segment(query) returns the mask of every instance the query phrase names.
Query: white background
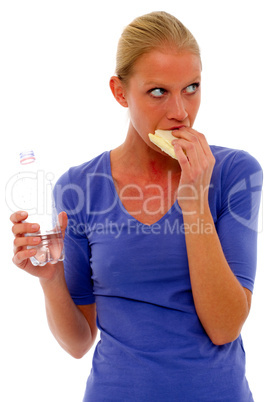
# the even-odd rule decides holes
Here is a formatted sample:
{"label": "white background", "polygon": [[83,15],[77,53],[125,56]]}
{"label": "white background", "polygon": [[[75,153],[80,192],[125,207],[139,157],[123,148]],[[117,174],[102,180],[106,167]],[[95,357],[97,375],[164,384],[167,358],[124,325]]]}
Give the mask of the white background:
{"label": "white background", "polygon": [[[56,401],[72,402],[81,401],[91,364],[91,351],[81,360],[72,359],[56,343],[47,326],[41,289],[37,280],[18,270],[11,262],[13,237],[10,230],[9,211],[4,201],[4,188],[18,159],[18,153],[27,148],[33,148],[49,169],[58,176],[72,165],[79,164],[120,144],[124,139],[127,127],[127,112],[114,101],[109,89],[109,78],[114,72],[116,45],[122,30],[136,16],[155,10],[165,10],[177,16],[195,35],[201,47],[203,67],[202,105],[194,127],[206,135],[209,143],[247,150],[258,159],[265,171],[267,167],[267,70],[267,8],[264,0],[247,1],[171,0],[99,1],[69,0],[23,1],[7,0],[0,3],[0,109],[1,155],[1,207],[3,214],[1,237],[1,251],[2,259],[0,288],[1,306],[1,378],[0,399],[4,402],[23,400],[29,402]],[[260,221],[258,269],[251,313],[243,330],[244,345],[247,353],[247,376],[256,402],[268,401],[266,362],[268,358],[267,346],[267,263],[265,251],[267,240],[267,208],[262,207]],[[264,183],[263,206],[266,200],[266,184]]]}

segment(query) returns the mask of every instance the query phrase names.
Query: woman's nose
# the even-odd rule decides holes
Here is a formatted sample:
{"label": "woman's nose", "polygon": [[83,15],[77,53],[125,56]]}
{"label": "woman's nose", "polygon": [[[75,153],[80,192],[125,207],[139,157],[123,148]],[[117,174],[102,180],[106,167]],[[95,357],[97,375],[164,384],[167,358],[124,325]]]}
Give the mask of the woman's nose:
{"label": "woman's nose", "polygon": [[167,118],[170,119],[175,119],[179,121],[182,121],[186,119],[188,115],[188,113],[185,107],[185,104],[183,99],[182,96],[178,95],[174,96],[169,100],[167,110]]}

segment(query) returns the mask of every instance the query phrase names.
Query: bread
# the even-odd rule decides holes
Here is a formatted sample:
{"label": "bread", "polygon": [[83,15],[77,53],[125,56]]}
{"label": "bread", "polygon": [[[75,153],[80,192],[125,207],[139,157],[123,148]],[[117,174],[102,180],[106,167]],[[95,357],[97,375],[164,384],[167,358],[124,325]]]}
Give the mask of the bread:
{"label": "bread", "polygon": [[176,160],[177,158],[175,154],[174,148],[171,142],[177,138],[172,135],[172,131],[164,130],[156,130],[154,134],[149,133],[149,138],[151,142],[157,146],[163,151]]}

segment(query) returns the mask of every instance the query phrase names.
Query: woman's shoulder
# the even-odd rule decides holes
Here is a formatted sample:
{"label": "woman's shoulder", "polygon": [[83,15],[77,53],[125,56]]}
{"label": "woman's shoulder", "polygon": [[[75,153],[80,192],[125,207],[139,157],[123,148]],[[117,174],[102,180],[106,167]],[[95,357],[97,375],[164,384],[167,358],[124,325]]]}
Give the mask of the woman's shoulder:
{"label": "woman's shoulder", "polygon": [[57,183],[62,185],[71,184],[75,185],[79,183],[80,187],[82,183],[88,181],[89,177],[93,177],[101,174],[109,174],[109,153],[110,152],[106,151],[101,154],[79,165],[70,167],[58,180]]}
{"label": "woman's shoulder", "polygon": [[212,152],[215,158],[215,164],[211,180],[211,187],[210,196],[215,201],[214,197],[216,197],[218,201],[216,203],[218,207],[222,205],[223,200],[225,200],[229,203],[234,194],[246,195],[247,193],[251,198],[251,192],[255,191],[261,192],[263,180],[263,172],[260,164],[255,157],[248,152],[240,149],[235,149],[218,146],[210,146]]}
{"label": "woman's shoulder", "polygon": [[[215,165],[212,175],[209,194],[210,198],[210,203],[212,212],[215,219],[225,210],[231,212],[232,217],[240,215],[244,217],[245,211],[252,210],[252,200],[258,205],[262,189],[263,177],[262,169],[256,158],[246,151],[238,149],[234,149],[218,146],[210,146],[212,152],[215,158]],[[253,225],[252,221],[247,222],[247,227]]]}
{"label": "woman's shoulder", "polygon": [[81,164],[70,168],[59,178],[54,188],[54,196],[58,211],[59,210],[64,210],[70,215],[86,212],[90,211],[91,205],[99,204],[99,208],[103,208],[101,204],[106,202],[105,193],[110,185],[110,181],[106,179],[111,177],[109,173],[110,160],[108,150],[87,162]]}
{"label": "woman's shoulder", "polygon": [[229,174],[231,173],[235,174],[239,173],[246,172],[250,174],[257,172],[262,171],[261,165],[258,161],[253,155],[246,151],[241,149],[236,149],[220,146],[214,145],[209,146],[215,158],[215,166],[214,170],[218,173],[220,172]]}

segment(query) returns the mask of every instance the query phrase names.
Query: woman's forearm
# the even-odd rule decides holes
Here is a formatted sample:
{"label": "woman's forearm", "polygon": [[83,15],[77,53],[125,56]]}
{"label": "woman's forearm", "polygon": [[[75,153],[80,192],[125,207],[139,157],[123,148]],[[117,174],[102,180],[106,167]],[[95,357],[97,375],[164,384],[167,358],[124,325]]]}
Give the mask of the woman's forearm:
{"label": "woman's forearm", "polygon": [[191,283],[194,301],[197,313],[203,326],[213,343],[218,344],[222,344],[230,342],[234,340],[238,337],[242,327],[249,313],[249,305],[245,291],[231,270],[225,258],[214,224],[210,211],[208,209],[201,216],[196,214],[185,214],[184,219],[185,233]]}
{"label": "woman's forearm", "polygon": [[94,344],[95,337],[92,333],[90,326],[85,317],[73,301],[68,290],[64,277],[63,270],[63,266],[60,266],[59,273],[53,280],[49,280],[39,279],[44,293],[47,317],[49,326],[51,331],[58,342],[69,354],[76,358],[81,358],[90,348]]}

